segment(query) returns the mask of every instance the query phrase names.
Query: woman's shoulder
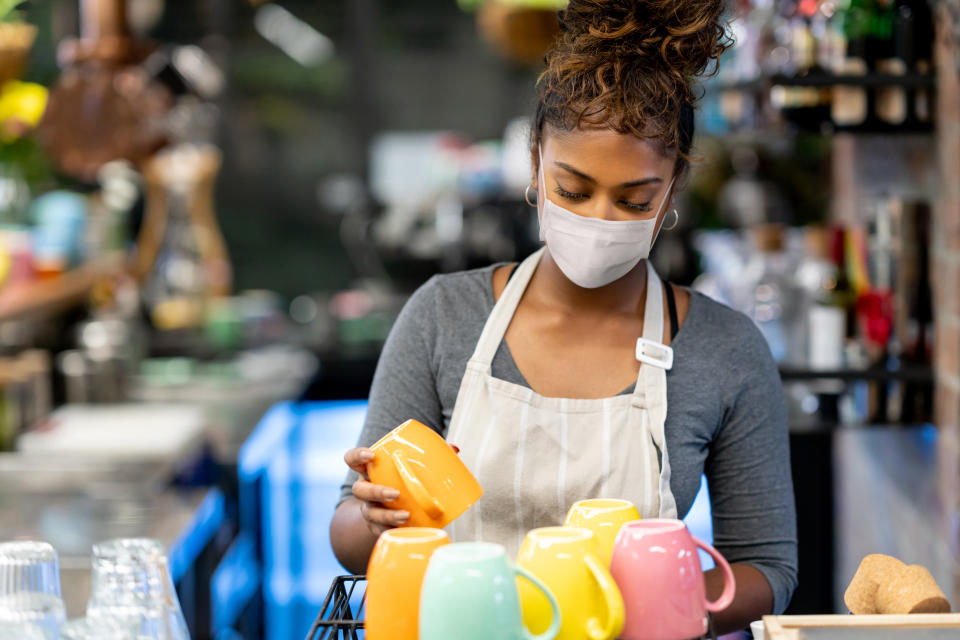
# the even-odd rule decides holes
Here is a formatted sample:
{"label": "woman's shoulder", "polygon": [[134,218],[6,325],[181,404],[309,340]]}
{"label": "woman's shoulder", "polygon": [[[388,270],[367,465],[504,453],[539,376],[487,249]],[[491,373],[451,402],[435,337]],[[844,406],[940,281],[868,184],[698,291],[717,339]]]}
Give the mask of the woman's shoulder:
{"label": "woman's shoulder", "polygon": [[756,324],[746,315],[702,293],[687,289],[690,293],[690,303],[686,321],[683,326],[692,345],[704,354],[727,361],[731,364],[743,361],[772,360],[768,345]]}
{"label": "woman's shoulder", "polygon": [[434,275],[417,289],[406,302],[401,315],[404,319],[408,318],[422,329],[441,332],[452,327],[466,328],[478,323],[482,325],[493,306],[492,281],[493,271],[500,265],[494,265],[462,271]]}
{"label": "woman's shoulder", "polygon": [[422,285],[418,289],[411,297],[411,301],[417,298],[436,301],[451,302],[461,301],[468,302],[475,302],[479,299],[492,299],[492,279],[493,273],[500,264],[494,264],[473,269],[434,275]]}

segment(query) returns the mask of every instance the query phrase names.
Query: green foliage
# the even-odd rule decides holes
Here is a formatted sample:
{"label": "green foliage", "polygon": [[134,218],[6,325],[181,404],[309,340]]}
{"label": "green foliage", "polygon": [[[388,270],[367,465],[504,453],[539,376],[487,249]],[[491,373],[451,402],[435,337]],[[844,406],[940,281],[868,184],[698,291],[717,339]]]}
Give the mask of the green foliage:
{"label": "green foliage", "polygon": [[21,13],[15,10],[26,1],[24,0],[0,0],[0,22],[13,22],[21,20]]}

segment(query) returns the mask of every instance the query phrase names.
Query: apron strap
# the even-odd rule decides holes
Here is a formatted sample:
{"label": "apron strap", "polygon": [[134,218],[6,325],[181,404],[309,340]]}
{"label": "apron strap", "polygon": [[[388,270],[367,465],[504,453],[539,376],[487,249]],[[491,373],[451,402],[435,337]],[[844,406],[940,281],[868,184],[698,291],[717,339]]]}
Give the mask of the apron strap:
{"label": "apron strap", "polygon": [[[637,340],[636,349],[636,358],[643,364],[669,371],[673,363],[673,352],[671,348],[663,344],[662,339],[664,324],[664,318],[662,298],[663,294],[663,286],[651,263],[647,260],[647,287],[644,316],[644,327],[643,336]],[[643,371],[643,366],[641,366],[641,376]]]}
{"label": "apron strap", "polygon": [[665,435],[665,424],[667,409],[667,390],[666,371],[673,366],[673,349],[663,344],[664,315],[663,302],[663,286],[651,263],[647,260],[648,272],[647,291],[645,304],[643,337],[638,339],[637,356],[641,361],[637,382],[632,399],[632,406],[637,409],[646,409],[645,415],[651,439],[660,452],[659,495],[659,518],[677,518],[676,502],[670,487],[671,470]]}
{"label": "apron strap", "polygon": [[651,262],[647,260],[647,288],[644,313],[644,325],[642,337],[637,340],[636,357],[641,363],[633,395],[633,406],[643,407],[647,405],[645,395],[652,385],[665,384],[665,372],[673,366],[673,349],[663,344],[664,317],[663,300],[663,285]]}
{"label": "apron strap", "polygon": [[473,354],[470,360],[470,364],[477,365],[488,371],[521,299],[545,250],[545,246],[526,258],[515,270],[500,297],[496,302],[486,322]]}
{"label": "apron strap", "polygon": [[662,343],[664,320],[663,305],[662,300],[663,294],[662,283],[651,262],[647,259],[647,287],[644,316],[644,323],[643,338],[654,342]]}

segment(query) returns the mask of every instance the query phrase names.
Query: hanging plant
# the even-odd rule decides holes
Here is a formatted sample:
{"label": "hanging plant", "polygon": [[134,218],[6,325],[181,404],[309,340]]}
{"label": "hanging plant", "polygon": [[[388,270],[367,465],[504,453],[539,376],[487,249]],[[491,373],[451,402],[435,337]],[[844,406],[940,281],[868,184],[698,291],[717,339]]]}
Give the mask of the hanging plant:
{"label": "hanging plant", "polygon": [[27,0],[0,0],[0,22],[22,22],[22,14],[16,9],[21,5]]}

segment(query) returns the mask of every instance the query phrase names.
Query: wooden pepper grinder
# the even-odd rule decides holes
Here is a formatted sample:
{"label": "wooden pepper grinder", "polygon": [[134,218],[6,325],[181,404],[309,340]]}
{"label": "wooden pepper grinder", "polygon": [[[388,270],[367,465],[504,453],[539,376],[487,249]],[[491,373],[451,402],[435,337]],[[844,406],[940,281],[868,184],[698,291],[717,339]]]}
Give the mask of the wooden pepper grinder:
{"label": "wooden pepper grinder", "polygon": [[147,206],[144,224],[138,243],[136,275],[143,285],[143,293],[155,326],[160,329],[180,329],[200,326],[211,300],[230,294],[232,274],[226,245],[217,223],[213,205],[214,184],[221,164],[221,153],[211,145],[188,145],[184,144],[162,151],[145,164],[144,173],[147,185]]}

